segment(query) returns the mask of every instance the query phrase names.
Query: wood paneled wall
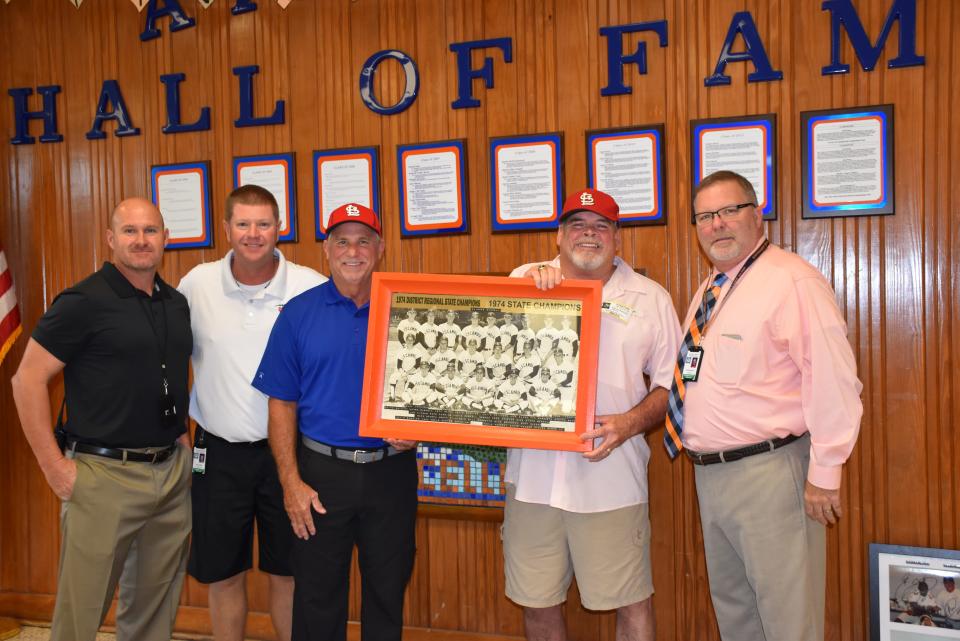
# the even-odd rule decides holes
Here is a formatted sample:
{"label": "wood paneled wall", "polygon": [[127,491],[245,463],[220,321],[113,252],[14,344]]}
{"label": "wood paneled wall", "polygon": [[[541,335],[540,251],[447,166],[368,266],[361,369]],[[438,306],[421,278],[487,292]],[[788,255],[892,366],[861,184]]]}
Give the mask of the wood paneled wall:
{"label": "wood paneled wall", "polygon": [[[926,66],[889,70],[885,63],[896,55],[896,27],[875,71],[862,72],[844,35],[843,56],[852,73],[826,78],[819,70],[830,62],[830,19],[818,0],[294,0],[285,11],[271,0],[259,0],[257,12],[232,17],[228,0],[218,0],[206,11],[195,0],[181,0],[198,25],[173,34],[162,19],[162,38],[140,43],[143,18],[127,0],[88,0],[78,9],[65,0],[16,0],[0,7],[0,118],[4,138],[0,143],[0,230],[28,331],[58,291],[96,269],[107,256],[103,232],[111,208],[124,196],[147,195],[150,164],[211,160],[213,201],[218,212],[229,189],[233,155],[296,151],[300,242],[282,247],[291,260],[325,270],[314,235],[311,150],[356,145],[379,145],[382,153],[382,205],[388,249],[384,269],[432,272],[506,271],[525,261],[554,255],[552,233],[490,234],[487,143],[489,136],[562,130],[566,188],[585,185],[585,129],[665,122],[668,225],[624,230],[623,256],[668,288],[681,314],[707,267],[689,222],[689,119],[775,112],[778,119],[778,220],[768,225],[769,238],[811,260],[832,282],[845,314],[864,385],[862,435],[844,474],[845,517],[828,534],[827,638],[858,641],[868,637],[867,543],[873,541],[950,548],[960,547],[958,441],[960,337],[960,187],[960,120],[954,107],[960,88],[960,5],[952,0],[918,0],[917,42]],[[800,219],[799,113],[804,110],[884,103],[895,104],[896,216],[812,221]],[[521,612],[503,597],[499,529],[496,523],[421,518],[418,560],[406,611],[409,626],[513,635],[522,635]],[[21,435],[8,384],[26,342],[22,338],[0,370],[0,614],[48,618],[57,575],[58,507]],[[691,468],[686,460],[669,463],[654,433],[650,478],[658,639],[718,639],[710,608]],[[468,140],[471,234],[405,241],[399,238],[395,146],[400,143],[462,137]],[[359,68],[370,53],[387,48],[399,48],[415,58],[421,74],[421,93],[410,110],[385,118],[364,108],[358,93]],[[705,88],[733,15],[750,10],[782,82],[747,84],[747,64],[730,64],[731,86]],[[631,51],[642,36],[648,43],[648,75],[625,68],[633,94],[606,98],[606,46],[598,27],[661,19],[669,21],[669,47],[642,35],[625,37],[624,51]],[[6,88],[58,84],[61,143],[11,146],[13,105]],[[495,88],[475,84],[481,108],[453,111],[457,77],[450,43],[495,37],[513,37],[513,63],[494,53]],[[102,82],[117,78],[140,136],[126,137],[86,141]],[[287,101],[286,125],[237,130],[238,90],[232,67],[259,63],[255,84],[257,114],[269,114],[277,98]],[[183,72],[183,120],[191,123],[204,105],[212,108],[211,131],[164,136],[165,108],[160,74]],[[226,245],[218,230],[215,249],[168,252],[161,273],[173,283],[196,264],[221,257]],[[572,639],[613,639],[613,617],[569,607]],[[191,581],[184,593],[180,628],[204,629],[205,590]],[[892,0],[854,0],[872,41],[878,34]],[[400,68],[389,62],[380,68],[378,91],[386,104],[400,96]],[[263,577],[251,579],[255,632],[267,635]]]}

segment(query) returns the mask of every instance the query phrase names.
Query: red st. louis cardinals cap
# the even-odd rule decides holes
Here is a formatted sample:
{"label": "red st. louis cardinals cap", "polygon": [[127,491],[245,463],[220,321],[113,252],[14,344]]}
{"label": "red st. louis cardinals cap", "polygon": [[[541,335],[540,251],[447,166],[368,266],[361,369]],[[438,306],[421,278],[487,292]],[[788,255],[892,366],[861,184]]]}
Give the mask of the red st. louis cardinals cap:
{"label": "red st. louis cardinals cap", "polygon": [[363,224],[369,227],[379,235],[381,235],[381,227],[379,219],[376,213],[368,207],[355,203],[347,203],[333,210],[330,215],[327,226],[327,235],[338,225],[348,222],[355,222]]}
{"label": "red st. louis cardinals cap", "polygon": [[588,211],[601,216],[615,223],[619,223],[619,207],[611,196],[601,191],[594,189],[584,189],[569,196],[564,203],[562,213],[560,217],[561,221],[574,213],[581,211]]}

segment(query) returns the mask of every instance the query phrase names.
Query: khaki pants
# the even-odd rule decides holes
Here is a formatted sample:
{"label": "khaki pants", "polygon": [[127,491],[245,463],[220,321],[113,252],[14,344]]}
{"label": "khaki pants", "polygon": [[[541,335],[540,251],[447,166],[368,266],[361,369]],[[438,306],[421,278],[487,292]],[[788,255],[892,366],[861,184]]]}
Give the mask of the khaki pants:
{"label": "khaki pants", "polygon": [[120,587],[117,614],[117,636],[119,641],[169,641],[184,577],[191,520],[189,485],[191,469],[189,448],[180,446],[174,456],[160,464],[121,461],[85,454],[76,454],[77,479],[70,499],[61,505],[61,552],[57,594],[51,637],[52,641],[92,641],[109,608],[118,582]]}
{"label": "khaki pants", "polygon": [[647,503],[639,504],[609,511],[590,513],[573,513],[546,505],[515,500],[515,486],[507,485],[507,495],[502,532],[507,597],[523,607],[544,608],[563,603],[575,572],[583,607],[593,610],[613,610],[644,601],[653,594],[650,558],[650,528]]}
{"label": "khaki pants", "polygon": [[805,515],[803,496],[809,458],[810,438],[805,437],[772,452],[756,455],[734,462],[694,467],[711,595],[722,639],[726,641],[821,641],[824,636],[825,570],[825,527]]}

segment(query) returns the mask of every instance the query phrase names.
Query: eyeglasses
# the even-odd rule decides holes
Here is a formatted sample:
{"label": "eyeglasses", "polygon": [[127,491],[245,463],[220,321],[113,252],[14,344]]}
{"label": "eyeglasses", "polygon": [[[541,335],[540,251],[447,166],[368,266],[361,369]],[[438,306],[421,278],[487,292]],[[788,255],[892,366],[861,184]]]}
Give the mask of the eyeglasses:
{"label": "eyeglasses", "polygon": [[585,221],[578,219],[563,222],[564,227],[578,233],[589,230],[597,234],[608,234],[613,232],[616,228],[615,224],[606,220],[599,220],[591,224]]}
{"label": "eyeglasses", "polygon": [[716,215],[724,219],[728,219],[738,215],[743,208],[750,207],[756,207],[755,203],[749,202],[736,205],[728,206],[715,211],[699,212],[694,214],[694,220],[697,225],[702,226],[710,225]]}

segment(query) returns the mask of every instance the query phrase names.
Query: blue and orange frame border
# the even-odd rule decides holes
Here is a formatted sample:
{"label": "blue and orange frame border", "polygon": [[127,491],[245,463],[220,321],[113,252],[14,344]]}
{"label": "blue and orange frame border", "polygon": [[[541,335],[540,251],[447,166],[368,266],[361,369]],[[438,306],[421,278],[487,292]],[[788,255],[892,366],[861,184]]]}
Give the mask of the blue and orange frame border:
{"label": "blue and orange frame border", "polygon": [[[491,229],[493,233],[519,231],[557,229],[563,197],[563,175],[562,132],[489,138],[491,212]],[[551,145],[554,167],[553,174],[554,180],[553,211],[539,218],[515,221],[503,221],[498,208],[499,176],[497,169],[497,151],[502,148],[521,146],[535,146],[544,144]]]}
{"label": "blue and orange frame border", "polygon": [[240,186],[240,172],[244,167],[256,165],[283,165],[285,170],[286,207],[286,231],[279,236],[278,242],[297,242],[297,220],[296,185],[295,153],[291,152],[282,153],[234,157],[232,163],[233,188],[235,189]]}
{"label": "blue and orange frame border", "polygon": [[[802,218],[825,218],[855,216],[890,215],[895,214],[894,185],[894,107],[891,103],[883,105],[801,112]],[[871,201],[825,204],[818,204],[814,198],[813,149],[814,145],[813,138],[814,129],[818,124],[833,121],[853,121],[855,120],[878,120],[881,124],[882,189],[880,197]]]}
{"label": "blue and orange frame border", "polygon": [[[702,166],[701,155],[701,141],[703,134],[711,131],[754,128],[759,128],[763,131],[765,144],[764,159],[765,164],[764,173],[766,201],[759,204],[764,221],[772,221],[777,219],[777,199],[778,195],[776,166],[777,162],[776,142],[777,138],[777,116],[773,113],[765,114],[731,117],[693,120],[690,124],[691,161],[692,165],[691,188],[691,206],[693,201],[693,191],[700,182]],[[693,212],[691,211],[690,221],[693,225]]]}
{"label": "blue and orange frame border", "polygon": [[321,162],[340,159],[365,158],[369,160],[369,200],[370,206],[380,217],[382,226],[383,218],[380,208],[380,177],[379,146],[374,146],[364,147],[345,148],[314,151],[312,157],[314,200],[315,234],[316,240],[320,241],[326,239],[326,232],[323,226],[321,200],[322,187],[319,170]]}
{"label": "blue and orange frame border", "polygon": [[[411,237],[465,233],[469,232],[468,195],[466,139],[428,142],[397,145],[397,166],[401,236]],[[411,155],[431,154],[453,152],[456,156],[458,204],[458,215],[456,221],[434,224],[414,224],[408,218],[406,183],[405,159]]]}
{"label": "blue and orange frame border", "polygon": [[621,207],[620,216],[620,226],[647,225],[666,225],[666,200],[664,188],[664,124],[655,124],[611,129],[589,130],[585,134],[588,187],[595,188],[597,181],[594,151],[597,143],[606,140],[632,138],[648,138],[653,141],[654,149],[653,158],[655,175],[653,180],[655,193],[655,206],[651,212],[625,212]]}
{"label": "blue and orange frame border", "polygon": [[198,236],[183,239],[167,241],[166,249],[207,248],[213,246],[212,220],[210,190],[210,161],[197,161],[193,162],[160,165],[152,165],[150,171],[151,201],[159,207],[157,191],[157,181],[162,175],[198,173],[201,179],[201,217],[202,233]]}

